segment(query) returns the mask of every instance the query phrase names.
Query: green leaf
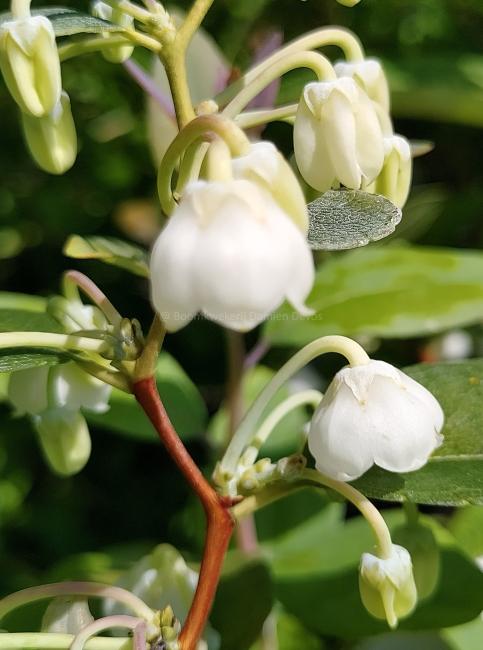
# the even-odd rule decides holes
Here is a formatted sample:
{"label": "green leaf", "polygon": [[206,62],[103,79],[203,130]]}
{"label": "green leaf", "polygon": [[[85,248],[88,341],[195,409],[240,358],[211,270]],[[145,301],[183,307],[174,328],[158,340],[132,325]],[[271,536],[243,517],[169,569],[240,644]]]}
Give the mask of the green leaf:
{"label": "green leaf", "polygon": [[437,633],[431,632],[391,632],[368,638],[355,646],[353,650],[450,650],[454,650],[446,643],[441,638]]}
{"label": "green leaf", "polygon": [[[158,389],[169,416],[178,433],[183,440],[187,440],[200,434],[205,429],[207,416],[205,404],[197,389],[181,367],[169,354],[163,352],[160,356],[156,372]],[[158,442],[158,437],[151,424],[132,395],[113,389],[110,401],[110,410],[103,414],[90,413],[86,414],[88,421],[115,432],[141,441]]]}
{"label": "green leaf", "polygon": [[474,620],[467,624],[448,629],[442,631],[442,637],[449,643],[451,650],[481,650],[483,635],[483,619],[481,615]]}
{"label": "green leaf", "polygon": [[383,196],[356,190],[330,190],[308,204],[309,218],[309,226],[308,239],[311,248],[317,250],[337,250],[357,248],[386,237],[393,232],[400,221],[402,214],[401,210],[388,199]]}
{"label": "green leaf", "polygon": [[314,286],[307,303],[316,313],[309,318],[301,318],[286,304],[269,319],[265,327],[265,335],[272,343],[280,345],[303,345],[324,334],[340,334],[354,337],[362,335],[391,338],[428,335],[451,328],[478,322],[483,318],[483,252],[394,245],[371,247],[335,255],[318,269]]}
{"label": "green leaf", "polygon": [[250,647],[257,638],[266,619],[272,609],[273,601],[273,589],[269,571],[265,563],[256,559],[251,561],[241,560],[234,551],[228,555],[220,583],[218,587],[214,604],[210,617],[210,621],[213,627],[222,635],[222,650],[244,650]]}
{"label": "green leaf", "polygon": [[149,273],[148,254],[144,249],[119,239],[95,236],[83,237],[76,235],[72,235],[65,244],[63,252],[68,257],[79,259],[94,259],[122,268],[142,277],[149,277]]}
{"label": "green leaf", "polygon": [[[32,15],[42,15],[47,17],[52,23],[56,37],[68,36],[83,33],[119,32],[125,30],[120,26],[79,11],[65,7],[44,7],[32,11]],[[12,19],[11,12],[0,13],[0,25],[4,22]]]}
{"label": "green leaf", "polygon": [[[276,648],[279,650],[321,650],[326,647],[323,641],[316,635],[306,629],[300,621],[300,620],[284,611],[279,605],[276,605],[270,616],[269,620],[273,626],[272,630],[276,637]],[[250,650],[264,650],[265,646],[264,639],[259,638]]]}
{"label": "green leaf", "polygon": [[471,506],[459,509],[452,518],[449,525],[450,530],[462,548],[473,557],[483,556],[483,508],[476,506]]}
{"label": "green leaf", "polygon": [[69,361],[70,359],[69,355],[59,351],[45,349],[19,348],[13,352],[7,349],[0,350],[0,373],[12,372],[36,367],[57,365]]}
{"label": "green leaf", "polygon": [[[364,518],[356,517],[344,522],[341,504],[334,504],[277,539],[263,545],[264,554],[270,562],[275,584],[275,594],[289,612],[298,617],[308,629],[319,634],[348,638],[355,638],[384,632],[388,629],[386,624],[371,617],[361,603],[358,590],[358,566],[362,552],[371,552],[374,544],[373,534]],[[414,614],[400,622],[400,630],[431,630],[459,624],[473,619],[483,606],[483,575],[472,561],[458,551],[447,531],[429,518],[423,520],[434,529],[442,551],[440,582],[430,599],[420,602]],[[403,521],[402,511],[384,512],[388,525],[392,529]]]}
{"label": "green leaf", "polygon": [[63,330],[60,324],[51,316],[45,312],[35,311],[28,309],[0,308],[0,332],[24,331],[62,333]]}
{"label": "green leaf", "polygon": [[[260,451],[259,458],[265,457],[276,458],[300,451],[304,444],[303,427],[309,419],[304,408],[300,407],[287,415],[274,429],[271,435]],[[273,377],[275,372],[267,367],[259,365],[246,372],[243,381],[243,402],[247,409]],[[209,422],[208,433],[212,441],[222,446],[226,443],[228,434],[228,413],[224,404]],[[281,402],[289,396],[289,392],[285,386],[272,399],[263,413],[260,422]]]}
{"label": "green leaf", "polygon": [[483,358],[461,362],[451,362],[435,364],[421,364],[405,368],[405,372],[431,391],[441,404],[445,415],[445,424],[443,429],[444,443],[433,455],[425,467],[418,471],[404,474],[396,474],[374,467],[353,484],[369,497],[394,501],[402,501],[406,498],[418,503],[440,505],[452,505],[483,504],[483,438],[481,434],[483,421]]}

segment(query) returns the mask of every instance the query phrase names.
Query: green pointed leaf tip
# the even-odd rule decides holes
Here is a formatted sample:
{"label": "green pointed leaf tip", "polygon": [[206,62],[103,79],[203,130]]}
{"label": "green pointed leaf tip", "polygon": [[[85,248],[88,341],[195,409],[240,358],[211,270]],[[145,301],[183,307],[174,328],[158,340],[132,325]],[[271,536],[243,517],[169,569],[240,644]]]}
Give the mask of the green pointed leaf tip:
{"label": "green pointed leaf tip", "polygon": [[383,196],[356,190],[330,190],[308,204],[309,218],[309,226],[308,239],[311,248],[315,250],[340,250],[357,248],[386,237],[392,233],[401,220],[402,211],[389,200]]}
{"label": "green pointed leaf tip", "polygon": [[[32,11],[32,15],[42,15],[47,17],[51,21],[56,37],[70,36],[76,34],[87,33],[119,32],[124,31],[120,26],[79,11],[65,7],[44,7]],[[12,19],[11,12],[0,13],[0,24]]]}
{"label": "green pointed leaf tip", "polygon": [[69,355],[60,351],[31,348],[19,348],[13,352],[10,350],[0,350],[0,373],[6,373],[38,367],[45,366],[51,366],[65,363],[71,359]]}
{"label": "green pointed leaf tip", "polygon": [[354,337],[365,335],[387,338],[421,336],[479,322],[483,319],[483,253],[476,251],[396,245],[381,247],[370,247],[333,256],[318,269],[314,286],[307,303],[316,312],[310,318],[302,318],[286,304],[272,315],[265,325],[265,335],[273,344],[301,346],[323,335],[338,334]]}
{"label": "green pointed leaf tip", "polygon": [[402,501],[406,499],[423,504],[461,506],[471,504],[483,505],[483,437],[481,433],[483,425],[483,358],[468,361],[433,364],[422,364],[405,368],[405,372],[432,392],[441,404],[445,414],[445,424],[443,429],[444,443],[435,452],[425,467],[415,472],[396,474],[374,467],[353,484],[369,497],[392,501]]}
{"label": "green pointed leaf tip", "polygon": [[148,253],[143,249],[130,243],[119,239],[95,236],[83,237],[76,235],[72,235],[65,244],[63,252],[68,257],[79,259],[94,259],[122,268],[142,277],[149,277],[149,272]]}

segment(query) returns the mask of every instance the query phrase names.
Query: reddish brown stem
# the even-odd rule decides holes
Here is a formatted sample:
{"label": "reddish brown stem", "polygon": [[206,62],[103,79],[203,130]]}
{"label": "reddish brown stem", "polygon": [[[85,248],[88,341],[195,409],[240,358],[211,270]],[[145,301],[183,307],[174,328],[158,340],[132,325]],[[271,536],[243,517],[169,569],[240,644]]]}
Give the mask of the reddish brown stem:
{"label": "reddish brown stem", "polygon": [[207,526],[203,555],[197,588],[190,609],[179,638],[181,650],[194,650],[204,630],[217,588],[223,562],[233,530],[234,522],[228,508],[234,503],[218,495],[204,477],[184,446],[170,421],[159,396],[154,378],[149,377],[135,382],[132,389],[137,400],[151,421],[166,449],[201,502],[206,516]]}

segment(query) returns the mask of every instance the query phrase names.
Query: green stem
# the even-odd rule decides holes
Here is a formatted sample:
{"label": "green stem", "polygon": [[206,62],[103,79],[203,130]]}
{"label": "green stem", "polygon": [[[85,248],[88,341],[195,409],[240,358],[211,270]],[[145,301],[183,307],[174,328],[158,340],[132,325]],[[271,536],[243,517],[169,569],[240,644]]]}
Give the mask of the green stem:
{"label": "green stem", "polygon": [[255,436],[258,421],[269,402],[286,381],[308,363],[318,356],[330,352],[340,353],[347,358],[351,366],[364,365],[368,363],[370,359],[361,346],[347,337],[339,336],[326,336],[313,341],[298,352],[279,370],[255,401],[243,420],[226,451],[220,465],[222,471],[230,475],[235,473],[238,461],[245,448]]}
{"label": "green stem", "polygon": [[[58,51],[61,62],[66,61],[80,55],[97,52],[117,46],[128,45],[132,43],[133,39],[128,37],[126,33],[125,37],[120,35],[112,36],[90,38],[76,42],[71,42],[59,47]],[[157,47],[155,51],[159,51],[160,47]]]}
{"label": "green stem", "polygon": [[277,481],[279,482],[269,484],[259,491],[252,495],[246,497],[238,504],[231,508],[231,514],[238,520],[242,519],[252,514],[262,508],[306,486],[306,482],[299,482]]}
{"label": "green stem", "polygon": [[364,53],[359,40],[350,31],[340,28],[326,27],[306,34],[288,44],[254,67],[215,98],[216,102],[220,105],[226,104],[246,86],[267,69],[289,55],[306,50],[314,50],[324,46],[333,45],[340,47],[343,51],[346,58],[351,61],[360,61],[364,59]]}
{"label": "green stem", "polygon": [[249,111],[241,113],[234,118],[235,123],[242,129],[247,129],[275,121],[285,121],[294,116],[297,110],[298,104],[291,104],[274,109],[266,109]]}
{"label": "green stem", "polygon": [[170,215],[176,206],[172,193],[171,181],[177,162],[190,145],[198,139],[207,137],[211,134],[215,134],[224,140],[228,146],[233,156],[238,156],[244,153],[249,147],[249,142],[243,131],[236,126],[231,120],[219,115],[202,115],[191,121],[175,138],[166,152],[160,166],[158,177],[158,190],[161,206],[166,215]]}
{"label": "green stem", "polygon": [[290,54],[277,61],[272,65],[263,69],[252,81],[246,82],[243,88],[225,108],[222,112],[223,115],[233,118],[241,112],[249,103],[253,99],[266,87],[276,79],[282,76],[286,73],[298,68],[308,68],[314,71],[319,81],[326,80],[332,80],[336,78],[336,74],[332,65],[326,57],[318,53],[309,51],[303,51]]}
{"label": "green stem", "polygon": [[385,521],[381,514],[369,500],[361,493],[349,484],[336,480],[322,474],[314,469],[304,469],[300,474],[300,478],[306,479],[315,484],[330,488],[340,494],[349,501],[357,508],[367,521],[371,527],[376,538],[379,549],[378,555],[383,559],[390,558],[392,551],[392,542],[389,530]]}
{"label": "green stem", "polygon": [[161,58],[165,68],[168,79],[176,115],[179,131],[195,118],[195,114],[192,103],[187,77],[184,55],[184,51],[178,47],[177,40],[175,42],[167,46]]}
{"label": "green stem", "polygon": [[140,22],[148,25],[153,23],[153,16],[151,12],[127,0],[103,0],[107,4],[113,8],[118,10],[134,18]]}
{"label": "green stem", "polygon": [[[75,636],[69,634],[47,633],[0,633],[0,650],[69,650]],[[116,638],[98,637],[88,641],[84,647],[84,650],[133,650],[132,638]]]}
{"label": "green stem", "polygon": [[73,350],[89,352],[96,352],[101,354],[110,350],[112,346],[108,341],[98,339],[79,336],[72,334],[63,334],[39,332],[5,332],[0,334],[0,349],[21,347],[52,348],[66,350]]}
{"label": "green stem", "polygon": [[320,404],[323,394],[316,390],[310,389],[292,395],[275,407],[261,425],[258,430],[250,445],[244,452],[241,461],[244,466],[253,465],[261,448],[280,421],[288,415],[291,411],[304,405],[312,406],[314,409]]}
{"label": "green stem", "polygon": [[210,8],[214,0],[195,0],[183,23],[178,32],[177,38],[184,48],[186,48],[191,40],[192,37],[199,27]]}

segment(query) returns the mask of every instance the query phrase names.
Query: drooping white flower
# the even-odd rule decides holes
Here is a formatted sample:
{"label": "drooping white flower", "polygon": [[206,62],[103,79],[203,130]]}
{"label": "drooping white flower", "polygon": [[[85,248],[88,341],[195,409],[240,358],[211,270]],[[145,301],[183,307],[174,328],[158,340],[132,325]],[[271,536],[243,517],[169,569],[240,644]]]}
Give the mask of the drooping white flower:
{"label": "drooping white flower", "polygon": [[233,172],[235,178],[248,180],[253,182],[269,192],[281,207],[305,234],[308,229],[308,213],[305,198],[301,187],[289,164],[275,146],[271,142],[263,141],[252,144],[247,154],[233,160]]}
{"label": "drooping white flower", "polygon": [[26,141],[33,158],[42,169],[52,174],[61,174],[71,168],[75,161],[77,153],[77,139],[75,126],[67,93],[62,92],[60,101],[49,114],[39,117],[24,113],[21,114],[23,129]]}
{"label": "drooping white flower", "polygon": [[[101,0],[94,3],[91,10],[93,15],[104,20],[118,25],[123,28],[133,29],[134,25],[134,18],[125,13],[121,9],[112,7]],[[121,63],[130,58],[134,50],[134,46],[128,44],[115,46],[108,48],[103,48],[102,53],[105,59],[113,63]],[[109,34],[103,33],[104,37],[109,38]]]}
{"label": "drooping white flower", "polygon": [[[156,611],[162,610],[169,605],[173,610],[176,617],[183,623],[187,616],[198,581],[198,573],[188,566],[180,553],[172,546],[168,544],[160,544],[154,548],[151,553],[143,557],[121,576],[116,585],[129,591],[141,599],[150,607]],[[197,650],[217,650],[220,644],[219,634],[207,623],[203,633],[203,638],[197,643]],[[107,598],[104,605],[104,612],[106,616],[132,613],[126,606]]]}
{"label": "drooping white flower", "polygon": [[426,463],[430,455],[442,442],[441,430],[443,425],[444,415],[439,403],[428,390],[401,371],[382,361],[372,360],[367,364],[344,368],[336,374],[315,413],[311,423],[308,440],[310,452],[314,457],[319,471],[338,480],[350,481],[359,477],[374,464],[392,472],[407,472],[419,469]]}
{"label": "drooping white flower", "polygon": [[185,325],[200,311],[208,318],[238,331],[246,331],[260,323],[287,298],[300,313],[309,313],[304,302],[312,286],[314,275],[313,260],[304,235],[268,194],[253,183],[245,180],[211,182],[197,181],[187,187],[181,201],[155,243],[151,258],[151,294],[153,303],[169,331],[176,331]]}
{"label": "drooping white flower", "polygon": [[294,151],[297,164],[302,176],[309,185],[321,192],[328,191],[331,187],[341,184],[351,189],[359,189],[362,183],[367,184],[373,181],[381,171],[384,160],[384,148],[382,131],[374,104],[358,84],[351,78],[343,77],[332,81],[308,83],[304,89],[299,103],[294,126]]}
{"label": "drooping white flower", "polygon": [[372,185],[371,190],[388,198],[399,207],[403,207],[407,199],[411,187],[412,169],[412,160],[410,146],[409,142],[403,137],[399,135],[394,135],[384,138],[384,143],[385,153],[384,164],[381,172]]}
{"label": "drooping white flower", "polygon": [[338,77],[349,77],[354,79],[372,100],[379,104],[383,110],[389,111],[390,97],[387,79],[381,64],[377,59],[366,59],[362,61],[352,62],[341,61],[334,64],[334,68]]}
{"label": "drooping white flower", "polygon": [[17,371],[11,374],[8,386],[8,398],[18,415],[30,415],[38,436],[46,460],[55,472],[64,476],[76,473],[82,469],[89,458],[91,449],[91,442],[87,423],[80,409],[103,414],[107,410],[111,387],[85,372],[72,361],[50,368],[45,366]]}
{"label": "drooping white flower", "polygon": [[38,415],[50,408],[64,408],[73,411],[83,408],[96,413],[102,413],[108,410],[108,402],[111,391],[111,387],[85,372],[73,362],[69,362],[50,368],[45,366],[23,370],[12,373],[9,383],[8,392],[8,397],[18,414]]}
{"label": "drooping white flower", "polygon": [[29,16],[0,23],[0,68],[10,93],[23,112],[39,117],[49,114],[60,101],[61,91],[61,73],[60,62],[52,23],[44,16]]}
{"label": "drooping white flower", "polygon": [[381,619],[386,619],[391,628],[397,627],[398,619],[409,615],[414,609],[417,602],[417,592],[413,575],[411,557],[407,550],[401,546],[393,544],[390,557],[383,559],[368,553],[362,554],[359,577],[359,584],[361,599],[367,610],[375,617]]}

